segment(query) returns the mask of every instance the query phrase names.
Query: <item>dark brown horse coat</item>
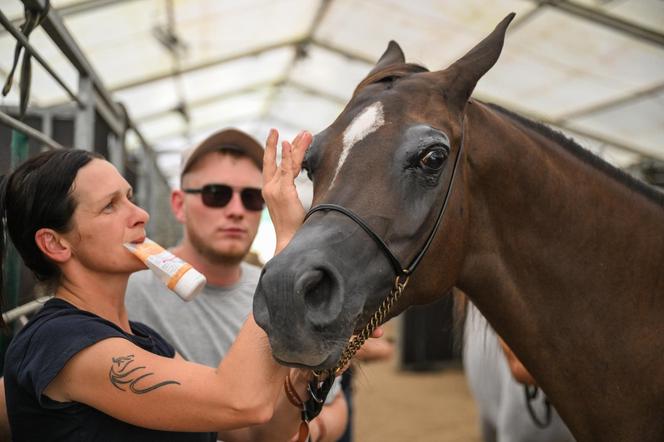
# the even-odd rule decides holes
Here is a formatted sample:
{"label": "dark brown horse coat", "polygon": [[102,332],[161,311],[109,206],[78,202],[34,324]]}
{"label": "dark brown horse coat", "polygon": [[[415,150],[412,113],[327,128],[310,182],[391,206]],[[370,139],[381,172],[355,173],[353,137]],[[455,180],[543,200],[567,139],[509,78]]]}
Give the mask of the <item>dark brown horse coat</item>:
{"label": "dark brown horse coat", "polygon": [[[315,138],[305,162],[314,182],[314,204],[334,203],[353,211],[383,240],[401,263],[409,263],[418,254],[433,227],[450,185],[449,201],[431,246],[411,278],[409,288],[392,313],[397,314],[411,304],[430,302],[456,286],[464,290],[533,374],[579,441],[663,441],[664,437],[664,196],[618,171],[559,134],[502,109],[469,98],[476,83],[497,61],[511,15],[468,54],[443,71],[430,72],[418,66],[406,64],[400,48],[393,42],[335,122]],[[268,333],[275,357],[284,363],[319,368],[333,367],[350,335],[362,327],[391,288],[395,273],[383,250],[357,223],[339,211],[320,210],[310,216],[287,248],[267,264],[253,304],[256,320]]]}

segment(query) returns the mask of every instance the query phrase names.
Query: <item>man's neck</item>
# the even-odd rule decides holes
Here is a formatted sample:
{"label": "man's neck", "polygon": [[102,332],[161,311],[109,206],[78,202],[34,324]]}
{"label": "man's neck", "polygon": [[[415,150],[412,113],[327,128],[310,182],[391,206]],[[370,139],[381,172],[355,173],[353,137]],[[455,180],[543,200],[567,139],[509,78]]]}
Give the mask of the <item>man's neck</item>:
{"label": "man's neck", "polygon": [[226,287],[237,283],[241,277],[241,263],[232,264],[216,262],[210,260],[201,255],[189,245],[181,243],[170,250],[174,254],[190,264],[205,276],[209,285]]}

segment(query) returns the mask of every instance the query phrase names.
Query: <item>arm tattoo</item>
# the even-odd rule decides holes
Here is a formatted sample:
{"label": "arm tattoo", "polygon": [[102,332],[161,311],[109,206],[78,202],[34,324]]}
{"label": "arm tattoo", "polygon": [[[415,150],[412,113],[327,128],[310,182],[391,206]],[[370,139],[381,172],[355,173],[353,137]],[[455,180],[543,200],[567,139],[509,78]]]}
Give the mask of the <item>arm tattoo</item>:
{"label": "arm tattoo", "polygon": [[144,394],[166,385],[171,384],[182,385],[178,381],[168,380],[151,385],[144,388],[136,387],[138,382],[152,375],[152,372],[145,373],[146,366],[139,366],[129,367],[134,361],[134,355],[126,355],[128,356],[112,357],[113,363],[109,371],[109,377],[111,384],[120,390],[127,391],[123,386],[128,384],[131,391],[137,394]]}

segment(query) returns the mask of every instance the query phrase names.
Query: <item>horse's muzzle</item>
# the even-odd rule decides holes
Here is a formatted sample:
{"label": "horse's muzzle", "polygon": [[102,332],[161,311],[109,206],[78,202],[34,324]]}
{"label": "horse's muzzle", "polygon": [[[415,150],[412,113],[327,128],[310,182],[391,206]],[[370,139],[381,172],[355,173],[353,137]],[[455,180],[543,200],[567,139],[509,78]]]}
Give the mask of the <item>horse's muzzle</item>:
{"label": "horse's muzzle", "polygon": [[265,267],[254,297],[254,316],[257,323],[268,335],[275,358],[290,365],[305,365],[311,367],[317,367],[327,362],[332,353],[341,353],[333,343],[341,341],[333,336],[339,329],[339,322],[344,302],[343,282],[337,270],[331,265],[313,260],[300,261],[300,266],[284,257],[279,256],[268,263]]}

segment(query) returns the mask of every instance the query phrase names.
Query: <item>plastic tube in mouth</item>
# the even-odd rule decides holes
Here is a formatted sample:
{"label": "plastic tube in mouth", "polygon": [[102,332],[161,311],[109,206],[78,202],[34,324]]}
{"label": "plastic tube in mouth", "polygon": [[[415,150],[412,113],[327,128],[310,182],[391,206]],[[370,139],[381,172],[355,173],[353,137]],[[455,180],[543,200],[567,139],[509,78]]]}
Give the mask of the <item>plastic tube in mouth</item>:
{"label": "plastic tube in mouth", "polygon": [[133,253],[146,264],[149,269],[153,271],[164,284],[178,295],[185,301],[190,301],[199,293],[206,284],[206,277],[191,266],[191,265],[150,239],[146,238],[142,243],[125,243],[124,246]]}

